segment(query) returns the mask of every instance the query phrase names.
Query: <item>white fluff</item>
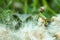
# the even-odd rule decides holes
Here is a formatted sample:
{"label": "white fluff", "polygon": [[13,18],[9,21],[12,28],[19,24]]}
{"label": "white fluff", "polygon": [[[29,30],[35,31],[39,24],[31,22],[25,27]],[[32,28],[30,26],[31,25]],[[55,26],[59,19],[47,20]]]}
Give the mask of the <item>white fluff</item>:
{"label": "white fluff", "polygon": [[50,24],[47,29],[49,30],[47,31],[53,35],[51,36],[55,36],[57,39],[55,40],[59,40],[58,39],[60,40],[60,15],[59,13],[57,16],[52,17],[53,20]]}
{"label": "white fluff", "polygon": [[55,40],[55,37],[53,37],[49,34],[44,25],[44,22],[42,18],[39,18],[38,21],[39,22],[35,25],[34,21],[30,21],[26,23],[23,24],[21,28],[17,31],[16,32],[12,31],[10,29],[9,30],[5,24],[5,27],[2,23],[2,27],[0,24],[0,40]]}
{"label": "white fluff", "polygon": [[28,27],[25,27],[21,29],[20,28],[20,33],[19,32],[18,30],[19,35],[20,34],[22,34],[20,36],[21,40],[55,40],[55,38],[49,35],[49,34],[46,30],[44,25],[41,24],[43,24],[43,20],[40,18],[39,17],[38,24],[37,26],[32,26],[32,24],[27,25],[27,24],[23,25]]}
{"label": "white fluff", "polygon": [[1,25],[0,23],[0,40],[18,40],[19,38],[20,37],[16,37],[18,36],[13,32],[12,31],[7,29],[4,24]]}

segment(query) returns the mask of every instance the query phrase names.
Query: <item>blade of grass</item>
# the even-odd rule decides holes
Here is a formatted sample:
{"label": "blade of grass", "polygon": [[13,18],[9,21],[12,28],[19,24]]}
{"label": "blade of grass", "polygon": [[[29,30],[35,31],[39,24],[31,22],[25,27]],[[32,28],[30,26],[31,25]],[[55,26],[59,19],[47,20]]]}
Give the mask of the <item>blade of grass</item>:
{"label": "blade of grass", "polygon": [[14,1],[10,0],[7,5],[8,8],[12,3]]}
{"label": "blade of grass", "polygon": [[46,8],[46,9],[52,13],[54,15],[58,14],[57,13],[49,7],[46,1],[47,0],[42,0],[43,4]]}
{"label": "blade of grass", "polygon": [[32,4],[33,8],[33,11],[35,11],[37,7],[38,3],[38,0],[33,0],[33,4],[32,2],[33,6]]}
{"label": "blade of grass", "polygon": [[24,12],[26,15],[28,7],[27,2],[27,0],[25,0],[24,3]]}

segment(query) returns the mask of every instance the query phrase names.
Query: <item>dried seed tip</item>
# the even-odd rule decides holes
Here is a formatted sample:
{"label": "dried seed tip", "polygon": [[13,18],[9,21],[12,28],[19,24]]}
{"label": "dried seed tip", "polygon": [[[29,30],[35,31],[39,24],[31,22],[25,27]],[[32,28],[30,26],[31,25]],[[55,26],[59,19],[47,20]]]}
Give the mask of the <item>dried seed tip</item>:
{"label": "dried seed tip", "polygon": [[44,19],[40,18],[38,20],[38,25],[41,26],[43,22],[43,20]]}
{"label": "dried seed tip", "polygon": [[43,6],[39,8],[39,12],[41,12],[41,13],[45,11],[45,7]]}
{"label": "dried seed tip", "polygon": [[51,19],[51,21],[55,21],[56,17],[54,15]]}
{"label": "dried seed tip", "polygon": [[39,18],[38,21],[39,22],[41,23],[44,22],[42,18]]}
{"label": "dried seed tip", "polygon": [[56,38],[59,39],[60,39],[60,32],[57,32],[55,35]]}

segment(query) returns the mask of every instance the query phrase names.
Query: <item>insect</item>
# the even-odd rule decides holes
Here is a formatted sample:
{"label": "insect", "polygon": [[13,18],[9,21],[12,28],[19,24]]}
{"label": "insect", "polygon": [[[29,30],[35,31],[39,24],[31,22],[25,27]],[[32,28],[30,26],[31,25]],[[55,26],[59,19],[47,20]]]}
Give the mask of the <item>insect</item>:
{"label": "insect", "polygon": [[40,7],[38,11],[42,13],[45,11],[45,7],[43,6],[41,7]]}

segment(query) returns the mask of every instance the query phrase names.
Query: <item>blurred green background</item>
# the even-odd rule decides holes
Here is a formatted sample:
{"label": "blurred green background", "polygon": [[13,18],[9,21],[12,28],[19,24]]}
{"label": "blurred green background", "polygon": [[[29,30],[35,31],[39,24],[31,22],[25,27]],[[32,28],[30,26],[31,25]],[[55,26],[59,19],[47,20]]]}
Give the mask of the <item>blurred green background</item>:
{"label": "blurred green background", "polygon": [[[5,21],[7,17],[9,21],[9,17],[12,21],[13,19],[19,20],[20,14],[28,14],[26,16],[35,15],[36,14],[37,15],[43,16],[47,18],[51,18],[53,16],[60,13],[60,0],[0,0],[0,21],[3,21],[3,24]],[[17,17],[16,15],[18,15]],[[21,19],[24,20],[24,19]],[[22,17],[22,18],[24,18]],[[43,7],[43,8],[42,7]],[[41,14],[41,15],[40,14]]]}

